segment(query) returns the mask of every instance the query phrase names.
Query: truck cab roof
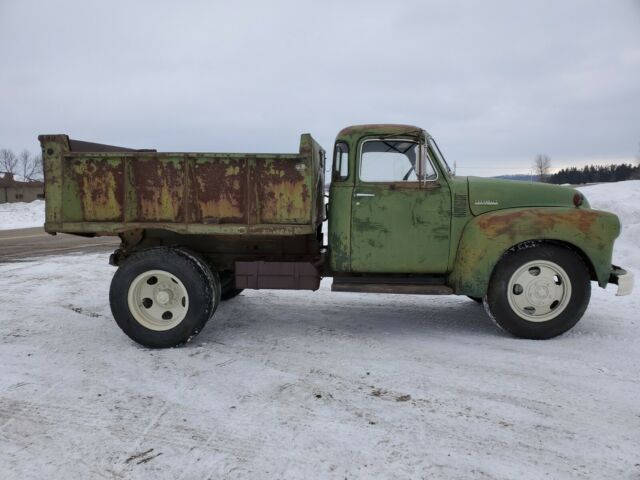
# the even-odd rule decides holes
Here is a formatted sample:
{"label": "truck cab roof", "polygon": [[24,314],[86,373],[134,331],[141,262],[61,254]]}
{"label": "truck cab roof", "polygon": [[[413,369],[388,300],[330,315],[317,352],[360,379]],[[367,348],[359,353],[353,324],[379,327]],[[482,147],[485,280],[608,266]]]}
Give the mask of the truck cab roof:
{"label": "truck cab roof", "polygon": [[342,140],[346,141],[365,136],[376,135],[403,135],[414,136],[418,138],[423,136],[426,132],[421,128],[415,125],[399,124],[364,124],[362,125],[353,125],[342,129],[338,134],[336,140]]}

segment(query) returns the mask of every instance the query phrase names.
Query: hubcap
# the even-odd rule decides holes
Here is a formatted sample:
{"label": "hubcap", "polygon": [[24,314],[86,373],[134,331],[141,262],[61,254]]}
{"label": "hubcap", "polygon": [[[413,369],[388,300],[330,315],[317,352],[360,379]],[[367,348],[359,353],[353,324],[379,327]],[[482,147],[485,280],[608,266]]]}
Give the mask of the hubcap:
{"label": "hubcap", "polygon": [[151,270],[138,275],[131,284],[128,291],[128,304],[130,312],[139,323],[145,327],[157,331],[165,331],[177,326],[185,317],[188,310],[189,300],[187,291],[183,283],[174,275],[168,272],[160,270]]}
{"label": "hubcap", "polygon": [[508,284],[508,300],[511,308],[517,315],[526,320],[534,322],[542,322],[551,320],[559,315],[568,305],[571,295],[571,281],[563,268],[553,262],[541,260],[536,260],[521,266],[511,277]]}

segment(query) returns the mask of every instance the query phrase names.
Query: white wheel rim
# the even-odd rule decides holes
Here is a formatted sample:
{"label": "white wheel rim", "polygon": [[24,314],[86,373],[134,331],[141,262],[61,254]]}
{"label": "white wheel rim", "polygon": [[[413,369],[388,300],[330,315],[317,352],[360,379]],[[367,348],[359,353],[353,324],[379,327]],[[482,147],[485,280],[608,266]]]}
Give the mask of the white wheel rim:
{"label": "white wheel rim", "polygon": [[180,324],[187,314],[189,303],[188,293],[184,285],[174,274],[161,270],[150,270],[137,276],[130,285],[128,292],[128,303],[129,309],[136,321],[146,328],[157,331],[166,331]]}
{"label": "white wheel rim", "polygon": [[511,309],[520,317],[528,321],[537,322],[544,322],[554,319],[566,309],[571,297],[571,283],[569,277],[563,268],[553,262],[541,260],[535,260],[527,263],[520,267],[511,277],[508,284],[508,299]]}

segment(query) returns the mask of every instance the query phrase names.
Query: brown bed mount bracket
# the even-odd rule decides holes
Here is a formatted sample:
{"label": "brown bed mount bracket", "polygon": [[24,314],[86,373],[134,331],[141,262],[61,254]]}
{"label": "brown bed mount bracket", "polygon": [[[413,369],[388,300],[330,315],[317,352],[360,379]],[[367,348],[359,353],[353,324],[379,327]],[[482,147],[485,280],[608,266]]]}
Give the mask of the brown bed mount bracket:
{"label": "brown bed mount bracket", "polygon": [[315,290],[319,289],[321,277],[317,266],[309,262],[293,262],[237,261],[235,264],[235,287],[241,289],[270,289]]}

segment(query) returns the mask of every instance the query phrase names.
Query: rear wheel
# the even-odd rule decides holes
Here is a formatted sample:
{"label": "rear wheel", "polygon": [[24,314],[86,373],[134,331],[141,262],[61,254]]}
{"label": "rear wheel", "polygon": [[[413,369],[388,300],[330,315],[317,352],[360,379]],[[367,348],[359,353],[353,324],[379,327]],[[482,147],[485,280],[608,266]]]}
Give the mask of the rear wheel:
{"label": "rear wheel", "polygon": [[532,339],[548,339],[568,331],[579,321],[588,305],[590,297],[590,276],[587,267],[580,256],[570,249],[559,246],[542,244],[510,252],[501,260],[494,270],[485,299],[485,307],[488,313],[501,328],[518,337]]}
{"label": "rear wheel", "polygon": [[239,295],[244,289],[235,288],[234,277],[233,272],[226,271],[220,272],[221,294],[221,300],[224,301],[229,300]]}
{"label": "rear wheel", "polygon": [[175,347],[185,343],[198,334],[215,311],[220,299],[220,284],[217,274],[213,272],[195,255],[185,250],[162,247],[151,249],[134,254],[121,265],[112,279],[110,291],[110,304],[113,315],[118,325],[130,338],[144,346],[155,348]]}

